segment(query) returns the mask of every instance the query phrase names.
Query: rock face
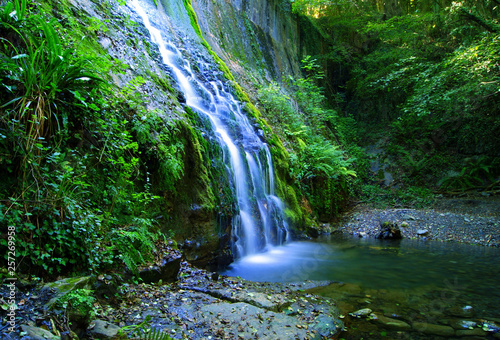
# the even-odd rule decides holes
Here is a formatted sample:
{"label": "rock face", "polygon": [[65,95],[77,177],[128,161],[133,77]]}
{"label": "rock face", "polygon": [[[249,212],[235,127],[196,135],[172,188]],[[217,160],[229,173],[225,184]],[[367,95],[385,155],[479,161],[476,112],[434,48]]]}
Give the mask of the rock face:
{"label": "rock face", "polygon": [[321,36],[317,31],[307,20],[299,18],[290,14],[291,8],[285,2],[278,0],[238,0],[234,1],[218,0],[192,0],[193,7],[198,17],[198,21],[205,38],[217,54],[222,58],[244,87],[247,79],[249,81],[248,73],[252,71],[251,77],[259,76],[257,70],[263,70],[265,80],[279,80],[282,74],[295,76],[300,75],[300,61],[306,54],[315,55],[324,48]]}

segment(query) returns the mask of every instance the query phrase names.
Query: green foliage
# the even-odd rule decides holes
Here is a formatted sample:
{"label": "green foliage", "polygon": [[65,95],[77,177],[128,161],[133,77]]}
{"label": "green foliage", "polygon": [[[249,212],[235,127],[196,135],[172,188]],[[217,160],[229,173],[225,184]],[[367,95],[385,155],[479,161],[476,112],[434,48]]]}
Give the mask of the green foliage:
{"label": "green foliage", "polygon": [[96,298],[92,296],[93,292],[92,290],[82,289],[77,289],[70,292],[57,300],[57,307],[61,308],[75,315],[75,314],[80,318],[84,318],[88,320],[95,318],[95,312],[94,303],[96,302]]}
{"label": "green foliage", "polygon": [[[54,20],[47,20],[42,8],[35,8],[25,1],[15,1],[15,16],[9,3],[0,9],[0,28],[3,36],[0,40],[0,100],[4,110],[0,119],[0,173],[4,179],[0,185],[0,227],[16,226],[16,254],[18,269],[23,272],[52,277],[67,272],[94,272],[123,263],[133,271],[144,261],[150,259],[158,236],[156,222],[151,216],[156,213],[158,196],[154,195],[148,164],[152,158],[163,161],[162,172],[170,189],[183,174],[182,145],[171,139],[176,137],[172,124],[156,120],[156,113],[149,113],[143,107],[137,89],[144,85],[145,79],[137,77],[120,91],[99,75],[111,71],[122,72],[121,64],[104,57],[97,57],[100,48],[95,41],[80,41],[84,33],[79,20],[72,15],[62,24]],[[106,30],[104,24],[100,22],[87,26],[91,30]],[[6,240],[1,238],[2,261],[7,258]],[[155,131],[164,131],[156,138]],[[61,38],[67,32],[74,34]]]}
{"label": "green foliage", "polygon": [[109,239],[117,256],[126,266],[130,270],[135,274],[137,273],[137,266],[147,261],[151,261],[153,258],[152,254],[155,250],[154,242],[158,240],[158,234],[151,233],[151,221],[143,219],[137,219],[135,225],[129,227],[125,229],[116,229],[111,231]]}
{"label": "green foliage", "polygon": [[[293,93],[289,95],[275,83],[259,90],[259,100],[266,110],[266,115],[282,138],[289,154],[289,165],[288,172],[294,183],[308,199],[316,215],[329,219],[339,212],[347,197],[350,190],[351,178],[356,176],[356,172],[352,168],[353,159],[347,155],[340,145],[347,141],[346,136],[353,137],[352,131],[354,127],[349,117],[340,117],[336,111],[327,108],[327,102],[322,89],[315,83],[324,77],[316,60],[308,55],[303,61],[305,78],[296,79],[289,77],[288,84]],[[296,196],[289,196],[291,206],[298,205]]]}
{"label": "green foliage", "polygon": [[371,184],[363,184],[360,189],[360,194],[359,198],[365,203],[369,204],[373,207],[382,209],[387,208],[393,208],[397,207],[402,208],[422,208],[429,207],[433,200],[434,196],[430,189],[419,186],[409,186],[403,189],[394,189],[388,190],[387,188]]}
{"label": "green foliage", "polygon": [[[499,74],[498,3],[494,1],[400,1],[394,2],[364,1],[292,0],[294,10],[309,16],[331,46],[330,50],[317,57],[327,68],[325,73],[340,75],[343,79],[329,78],[328,85],[345,93],[347,104],[339,103],[339,108],[349,112],[360,123],[359,127],[367,132],[364,136],[366,142],[373,143],[372,138],[379,138],[375,131],[384,130],[388,140],[387,148],[398,169],[397,181],[406,185],[413,183],[436,186],[439,182],[442,188],[477,187],[480,182],[463,167],[470,155],[484,156],[491,170],[500,147],[497,136],[500,131],[498,96]],[[307,96],[305,103],[316,107],[320,97]],[[494,182],[494,176],[481,175],[486,179],[481,186],[486,187]],[[319,121],[328,121],[320,112]],[[312,117],[318,116],[314,110],[310,110]],[[307,88],[301,84],[296,82],[298,88]]]}
{"label": "green foliage", "polygon": [[168,334],[156,328],[151,328],[150,324],[151,322],[151,317],[149,314],[142,322],[136,325],[125,326],[120,329],[119,334],[122,336],[130,335],[133,339],[144,340],[169,340],[172,338]]}
{"label": "green foliage", "polygon": [[464,160],[464,164],[460,171],[450,171],[440,182],[440,188],[446,190],[458,190],[462,191],[473,188],[487,188],[487,183],[494,183],[490,188],[493,188],[494,184],[498,185],[498,182],[495,183],[495,178],[498,172],[498,167],[500,164],[500,160],[497,158],[492,160],[485,156],[480,156],[478,157],[468,158]]}

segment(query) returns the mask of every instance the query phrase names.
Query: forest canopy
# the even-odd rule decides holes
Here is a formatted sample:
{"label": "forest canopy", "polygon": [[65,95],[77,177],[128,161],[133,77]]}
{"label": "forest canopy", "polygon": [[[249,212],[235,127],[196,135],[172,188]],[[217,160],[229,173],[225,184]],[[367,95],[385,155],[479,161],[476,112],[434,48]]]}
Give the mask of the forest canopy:
{"label": "forest canopy", "polygon": [[499,107],[500,83],[500,65],[499,22],[500,0],[462,1],[436,0],[338,0],[291,0],[292,12],[307,16],[322,33],[328,47],[314,58],[320,61],[326,73],[324,87],[331,90],[327,95],[336,98],[343,97],[343,114],[352,115],[365,130],[361,132],[367,145],[384,138],[386,155],[395,161],[399,184],[417,184],[441,190],[492,190],[498,186],[500,144],[497,137],[500,131]]}

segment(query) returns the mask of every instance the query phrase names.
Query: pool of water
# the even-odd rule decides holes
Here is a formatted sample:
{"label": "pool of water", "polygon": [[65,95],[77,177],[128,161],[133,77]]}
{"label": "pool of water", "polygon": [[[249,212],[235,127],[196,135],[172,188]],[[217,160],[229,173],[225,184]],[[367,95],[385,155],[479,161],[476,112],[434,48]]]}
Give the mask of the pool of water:
{"label": "pool of water", "polygon": [[[293,242],[283,246],[275,247],[264,253],[245,257],[233,263],[223,274],[254,281],[289,282],[308,280],[330,280],[347,284],[351,292],[355,292],[348,297],[335,295],[339,292],[339,286],[322,289],[318,293],[340,299],[351,298],[357,301],[362,297],[375,295],[381,297],[388,292],[400,298],[394,298],[393,305],[405,305],[409,308],[438,300],[448,308],[460,308],[467,305],[473,305],[477,316],[500,318],[500,249],[496,248],[432,241],[413,240],[387,241],[335,235],[312,241]],[[362,304],[352,302],[349,308],[363,307]],[[386,295],[385,301],[378,301],[379,306],[392,298]],[[372,307],[377,308],[375,298],[371,298]]]}

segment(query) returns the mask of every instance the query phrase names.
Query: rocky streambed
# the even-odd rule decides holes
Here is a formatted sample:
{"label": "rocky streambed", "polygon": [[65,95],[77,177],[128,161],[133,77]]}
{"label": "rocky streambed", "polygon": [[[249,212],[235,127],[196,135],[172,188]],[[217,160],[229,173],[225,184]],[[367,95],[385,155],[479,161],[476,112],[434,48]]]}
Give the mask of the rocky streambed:
{"label": "rocky streambed", "polygon": [[364,205],[358,206],[348,214],[344,216],[342,220],[336,227],[336,231],[362,237],[375,238],[381,232],[381,228],[385,223],[396,227],[400,230],[402,238],[445,241],[480,245],[485,246],[500,246],[500,200],[494,199],[468,199],[445,199],[437,200],[430,209],[374,209]]}
{"label": "rocky streambed", "polygon": [[[227,277],[193,267],[188,262],[182,262],[177,281],[170,283],[141,284],[123,283],[117,285],[113,276],[72,278],[45,285],[41,288],[23,287],[17,291],[17,306],[14,332],[9,332],[7,311],[3,311],[2,339],[110,339],[136,337],[142,331],[158,330],[175,339],[318,339],[335,337],[343,328],[335,302],[330,299],[306,293],[307,289],[328,284],[327,282],[306,282],[287,284],[250,282],[237,278]],[[60,299],[69,292],[78,289],[95,289],[94,294],[102,296],[97,300],[92,300],[92,319],[81,320],[78,316],[78,306],[69,304],[60,305],[54,299]],[[9,293],[3,288],[2,295]]]}
{"label": "rocky streambed", "polygon": [[[450,278],[441,288],[429,281],[429,286],[409,289],[375,289],[352,283],[325,281],[308,281],[289,283],[253,282],[200,269],[181,259],[181,254],[177,250],[163,248],[161,252],[167,256],[158,263],[141,270],[142,283],[115,273],[65,279],[47,284],[21,277],[16,281],[15,290],[16,310],[12,318],[8,303],[11,290],[6,280],[0,288],[2,323],[0,327],[0,338],[5,339],[98,339],[139,338],[138,333],[154,330],[175,339],[434,339],[500,339],[500,318],[497,300],[478,302],[461,283]],[[337,232],[368,238],[376,237],[385,222],[398,226],[403,238],[415,238],[423,241],[436,240],[476,244],[482,246],[498,246],[500,241],[499,230],[500,210],[495,202],[487,206],[470,201],[455,202],[442,201],[431,209],[390,209],[380,210],[359,206],[342,220],[336,227]],[[64,298],[72,292],[77,294],[70,299]]]}

